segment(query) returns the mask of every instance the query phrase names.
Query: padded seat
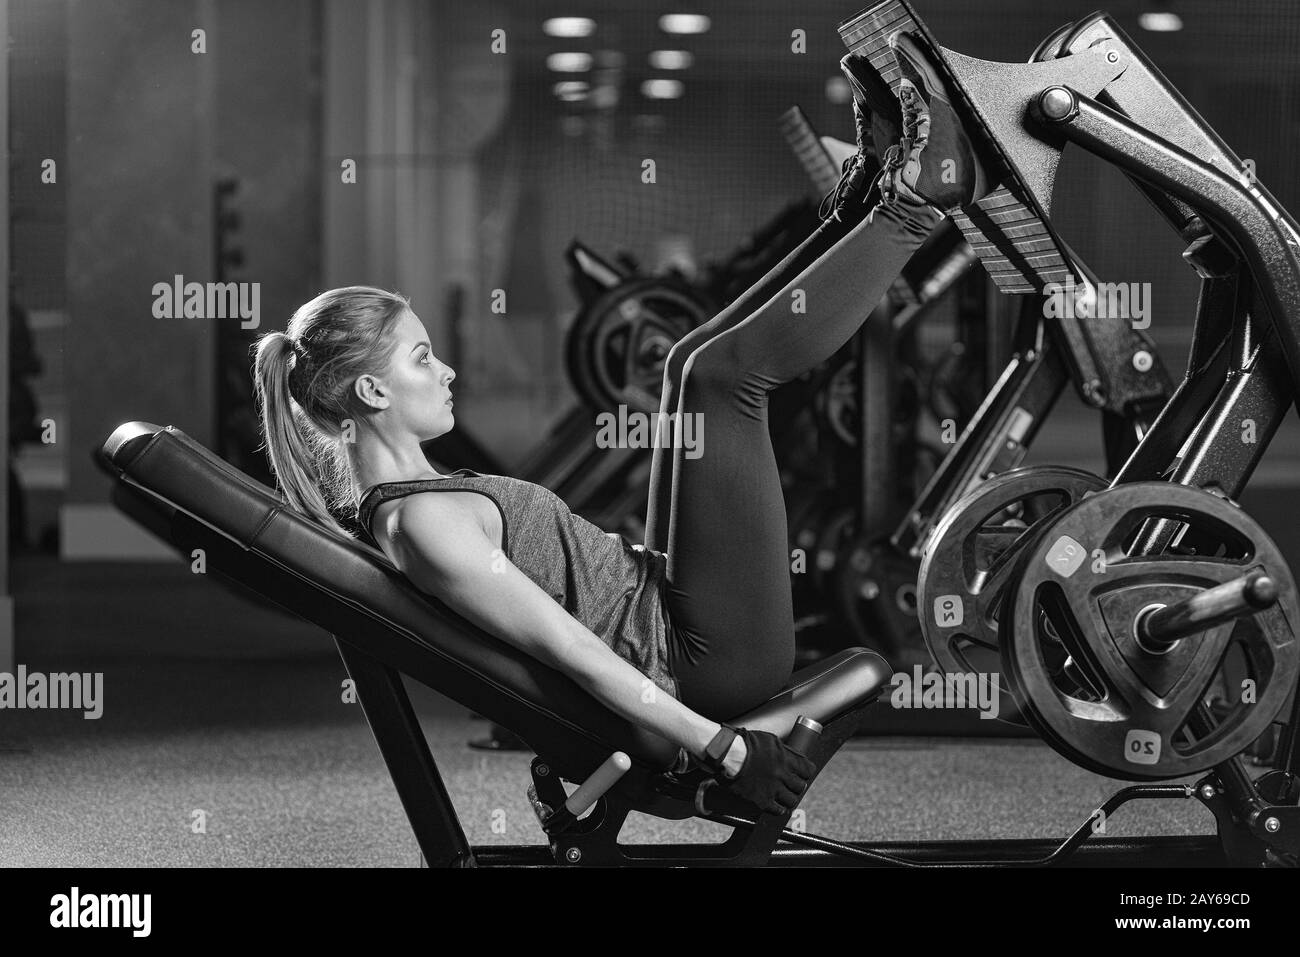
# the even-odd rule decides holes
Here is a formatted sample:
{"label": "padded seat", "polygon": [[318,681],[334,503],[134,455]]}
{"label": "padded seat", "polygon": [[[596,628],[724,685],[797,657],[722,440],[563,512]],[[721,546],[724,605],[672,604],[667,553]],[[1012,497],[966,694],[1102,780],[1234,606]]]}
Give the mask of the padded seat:
{"label": "padded seat", "polygon": [[[114,502],[188,557],[196,547],[205,549],[208,569],[322,627],[344,643],[511,729],[571,780],[581,780],[618,749],[652,773],[669,769],[677,756],[677,746],[612,712],[566,676],[463,619],[438,600],[418,590],[378,549],[321,526],[290,508],[277,493],[237,470],[178,429],[136,421],[119,426],[96,454],[97,463],[115,478]],[[890,678],[890,668],[878,654],[861,648],[844,650],[794,674],[787,688],[744,715],[710,717],[785,735],[801,714],[825,723],[872,700]]]}

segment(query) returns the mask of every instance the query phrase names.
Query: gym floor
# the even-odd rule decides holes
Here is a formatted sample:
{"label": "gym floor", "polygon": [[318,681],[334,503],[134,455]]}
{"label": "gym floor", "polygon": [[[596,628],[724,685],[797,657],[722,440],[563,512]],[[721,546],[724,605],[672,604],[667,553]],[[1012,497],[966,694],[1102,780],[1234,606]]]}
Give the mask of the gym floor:
{"label": "gym floor", "polygon": [[[19,625],[24,634],[44,636],[24,660],[29,672],[103,671],[103,716],[89,721],[78,711],[8,711],[0,731],[0,866],[417,866],[416,843],[359,706],[341,700],[346,673],[327,633],[172,565],[69,564],[34,558],[16,564]],[[834,759],[804,799],[806,830],[849,841],[1065,837],[1123,783],[1078,769],[1035,738],[948,738],[891,736],[856,738]],[[543,836],[526,798],[531,754],[472,751],[466,744],[489,729],[453,701],[408,681],[420,719],[470,843],[537,844]],[[1134,801],[1107,823],[1107,836],[1214,833],[1214,819],[1198,802]],[[703,821],[670,822],[634,815],[620,836],[624,844],[724,840],[730,829]],[[203,811],[204,833],[195,833],[195,811]]]}

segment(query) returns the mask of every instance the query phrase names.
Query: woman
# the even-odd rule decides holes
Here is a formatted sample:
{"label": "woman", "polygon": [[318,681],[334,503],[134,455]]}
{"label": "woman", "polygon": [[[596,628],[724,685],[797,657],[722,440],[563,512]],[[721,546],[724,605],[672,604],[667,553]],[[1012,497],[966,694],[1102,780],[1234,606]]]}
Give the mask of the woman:
{"label": "woman", "polygon": [[[932,63],[908,36],[896,37],[896,57],[919,95],[907,98],[908,117],[869,63],[850,55],[841,64],[854,86],[859,152],[847,165],[830,215],[812,236],[743,297],[675,345],[666,363],[662,413],[701,417],[708,427],[702,455],[655,443],[645,546],[635,546],[573,515],[559,498],[536,484],[461,469],[447,477],[432,470],[419,445],[453,428],[452,371],[433,355],[426,331],[403,297],[367,286],[331,290],[299,308],[283,333],[270,333],[258,343],[255,371],[268,453],[290,505],[341,531],[331,512],[355,512],[363,539],[379,547],[412,582],[475,624],[569,675],[609,708],[682,747],[681,771],[693,756],[740,797],[773,814],[794,807],[817,769],[773,734],[718,724],[761,703],[787,684],[795,657],[784,501],[766,419],[768,392],[826,360],[850,338],[906,261],[950,208],[970,204],[988,192],[980,165]],[[903,163],[896,148],[881,173],[891,201],[866,211],[868,136],[881,156],[899,140],[903,123],[928,125],[930,135],[916,162]],[[793,291],[802,290],[806,311],[792,309]]]}

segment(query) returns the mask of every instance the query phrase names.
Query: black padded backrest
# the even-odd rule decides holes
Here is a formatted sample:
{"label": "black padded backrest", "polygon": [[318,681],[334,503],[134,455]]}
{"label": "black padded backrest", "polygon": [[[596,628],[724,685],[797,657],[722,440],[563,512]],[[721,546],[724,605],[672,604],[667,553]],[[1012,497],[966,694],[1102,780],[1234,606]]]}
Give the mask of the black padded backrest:
{"label": "black padded backrest", "polygon": [[120,426],[98,451],[97,462],[120,483],[114,500],[187,556],[195,546],[208,549],[208,568],[269,599],[377,659],[509,728],[566,774],[581,779],[618,749],[655,772],[670,767],[677,755],[677,746],[613,713],[566,676],[464,620],[435,598],[420,591],[377,549],[324,527],[290,508],[277,493],[239,471],[176,428],[134,421]]}

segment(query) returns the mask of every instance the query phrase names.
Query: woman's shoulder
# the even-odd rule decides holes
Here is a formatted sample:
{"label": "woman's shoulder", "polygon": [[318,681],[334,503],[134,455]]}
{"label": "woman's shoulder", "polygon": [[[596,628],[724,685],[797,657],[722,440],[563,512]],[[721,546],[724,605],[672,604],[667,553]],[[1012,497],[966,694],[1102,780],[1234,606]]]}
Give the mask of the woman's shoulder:
{"label": "woman's shoulder", "polygon": [[469,489],[443,486],[437,481],[432,481],[427,488],[417,488],[398,496],[386,497],[371,508],[372,515],[377,521],[380,516],[393,515],[399,525],[410,516],[425,518],[431,515],[443,515],[468,511],[476,512],[475,502],[482,497]]}
{"label": "woman's shoulder", "polygon": [[470,492],[446,490],[437,494],[414,494],[395,500],[388,500],[375,509],[371,527],[379,548],[410,575],[410,569],[397,557],[400,553],[419,554],[425,562],[454,564],[470,553],[476,553],[478,544],[483,542],[485,547],[500,547],[502,536],[494,527],[492,517],[474,500],[483,498]]}

